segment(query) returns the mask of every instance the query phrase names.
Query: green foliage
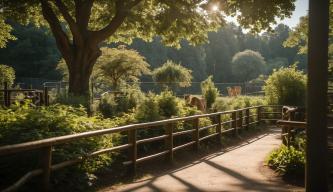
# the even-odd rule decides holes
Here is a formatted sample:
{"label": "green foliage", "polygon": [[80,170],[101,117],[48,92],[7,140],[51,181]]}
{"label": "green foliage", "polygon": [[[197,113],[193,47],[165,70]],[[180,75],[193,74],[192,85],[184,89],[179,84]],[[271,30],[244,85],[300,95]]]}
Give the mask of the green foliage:
{"label": "green foliage", "polygon": [[16,40],[15,36],[14,36],[11,34],[12,30],[12,26],[5,22],[5,20],[3,16],[1,14],[0,19],[0,48],[5,48],[7,43],[8,43],[9,40]]}
{"label": "green foliage", "polygon": [[[70,106],[60,105],[53,105],[48,107],[30,108],[28,103],[22,106],[14,106],[10,109],[0,109],[0,146],[5,145],[37,140],[53,137],[90,131],[103,128],[107,128],[116,126],[117,122],[106,119],[102,119],[98,116],[94,117],[88,117],[84,108],[75,108]],[[120,135],[116,134],[107,135],[74,141],[69,145],[61,145],[54,147],[52,152],[53,156],[52,160],[53,164],[78,157],[97,150],[115,145],[120,141]],[[52,177],[52,183],[57,184],[56,186],[69,185],[73,184],[73,191],[77,191],[82,186],[86,186],[88,182],[85,178],[87,173],[91,173],[105,166],[110,164],[112,160],[111,156],[107,154],[103,154],[80,165],[68,168],[63,170]],[[6,166],[2,167],[0,175],[2,179],[0,182],[1,184],[10,183],[28,171],[39,167],[39,154],[36,150],[31,152],[13,156],[7,156],[0,159],[0,164]],[[67,182],[68,178],[72,178],[71,182]]]}
{"label": "green foliage", "polygon": [[16,72],[17,79],[21,82],[20,78],[42,78],[52,80],[59,80],[60,76],[59,72],[55,70],[58,62],[60,58],[60,55],[57,49],[55,41],[50,32],[46,27],[39,28],[32,24],[24,26],[14,22],[10,22],[13,28],[12,34],[17,38],[17,40],[8,42],[5,48],[0,49],[0,62],[10,66],[14,68]]}
{"label": "green foliage", "polygon": [[136,111],[136,119],[140,122],[147,122],[159,120],[161,119],[160,114],[159,115],[160,110],[157,98],[153,93],[149,93],[146,97],[138,107]]}
{"label": "green foliage", "polygon": [[110,82],[113,87],[117,90],[119,89],[119,84],[123,82],[132,81],[138,81],[141,75],[146,75],[150,74],[149,64],[144,60],[146,59],[136,51],[132,49],[127,49],[123,46],[116,48],[102,48],[102,56],[97,60],[92,77],[91,77],[96,84],[99,81]]}
{"label": "green foliage", "polygon": [[153,77],[154,81],[163,86],[166,88],[177,87],[189,87],[191,84],[192,75],[191,74],[192,71],[184,67],[169,60],[160,67],[153,70]]}
{"label": "green foliage", "polygon": [[173,116],[178,116],[179,114],[180,108],[178,99],[176,96],[175,97],[171,91],[164,91],[159,95],[158,95],[157,99],[161,116],[165,118],[169,118]]}
{"label": "green foliage", "polygon": [[15,72],[13,68],[9,66],[0,64],[0,88],[3,88],[4,82],[7,82],[8,84],[8,86],[12,86],[14,82],[15,78]]}
{"label": "green foliage", "polygon": [[275,71],[273,70],[277,70],[282,67],[287,67],[289,65],[288,60],[287,58],[276,57],[276,58],[268,60],[267,63],[267,68],[265,74],[271,74]]}
{"label": "green foliage", "polygon": [[257,77],[262,73],[264,72],[265,65],[265,61],[264,59],[259,52],[254,51],[250,50],[245,50],[234,55],[232,59],[232,71],[235,76],[238,77],[237,81],[242,82],[248,81],[253,79]]}
{"label": "green foliage", "polygon": [[62,105],[67,105],[75,107],[79,107],[84,106],[87,110],[89,106],[90,105],[88,100],[86,96],[76,96],[72,94],[69,94],[64,92],[60,92],[60,93],[56,95],[54,102],[55,103],[64,104]]}
{"label": "green foliage", "polygon": [[269,103],[274,104],[286,105],[303,106],[305,105],[306,87],[306,77],[303,72],[299,71],[294,67],[290,67],[286,68],[282,68],[274,72],[265,82],[264,90],[266,96]]}
{"label": "green foliage", "polygon": [[217,98],[217,99],[213,105],[213,110],[216,111],[223,111],[237,109],[246,108],[246,107],[263,105],[267,104],[264,98],[263,97],[255,96],[237,96],[239,97],[234,97],[230,98],[224,97]]}
{"label": "green foliage", "polygon": [[212,79],[214,78],[211,76],[209,76],[205,81],[201,82],[201,92],[204,97],[206,101],[206,105],[208,109],[210,109],[215,101],[219,94],[219,92],[217,88],[216,88]]}
{"label": "green foliage", "polygon": [[269,166],[281,173],[287,175],[300,176],[304,176],[305,162],[305,151],[303,150],[299,150],[297,149],[293,146],[288,147],[283,145],[278,149],[272,152],[269,156],[267,162]]}
{"label": "green foliage", "polygon": [[99,104],[98,109],[102,114],[105,117],[110,117],[126,115],[126,113],[128,113],[134,110],[145,98],[144,94],[136,87],[134,86],[129,86],[125,89],[121,90],[124,91],[122,95],[115,97],[114,94],[106,94],[102,96],[100,101]]}

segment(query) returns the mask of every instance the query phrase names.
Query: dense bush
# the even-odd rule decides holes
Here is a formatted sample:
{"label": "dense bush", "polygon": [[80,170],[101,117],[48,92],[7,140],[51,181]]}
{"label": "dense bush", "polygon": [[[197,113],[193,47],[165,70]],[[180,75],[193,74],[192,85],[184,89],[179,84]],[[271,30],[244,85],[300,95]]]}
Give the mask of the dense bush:
{"label": "dense bush", "polygon": [[213,105],[213,110],[218,111],[224,111],[228,110],[239,109],[248,107],[252,106],[265,105],[266,103],[265,99],[263,97],[257,96],[237,96],[239,97],[225,98],[218,98]]}
{"label": "dense bush", "polygon": [[209,76],[206,80],[201,83],[201,90],[202,94],[204,97],[206,101],[206,105],[208,109],[210,109],[215,101],[219,94],[219,92],[217,88],[216,88],[212,79],[212,76]]}
{"label": "dense bush", "polygon": [[3,83],[7,82],[8,84],[8,86],[12,86],[14,82],[15,78],[15,72],[13,68],[9,66],[0,64],[0,88],[3,88]]}
{"label": "dense bush", "polygon": [[98,109],[102,114],[105,117],[110,117],[121,116],[134,110],[144,98],[145,97],[143,93],[138,89],[134,87],[129,87],[123,90],[123,95],[115,97],[113,94],[106,94],[102,96],[100,101],[99,104]]}
{"label": "dense bush", "polygon": [[305,106],[306,86],[306,77],[302,71],[297,70],[295,66],[292,67],[285,68],[281,68],[278,70],[273,72],[273,73],[265,82],[264,90],[268,101],[271,104],[289,105],[300,106]]}
{"label": "dense bush", "polygon": [[235,77],[237,77],[236,81],[241,82],[243,82],[251,80],[257,77],[264,72],[265,66],[266,68],[266,63],[264,59],[260,53],[255,51],[249,50],[245,50],[237,53],[233,56],[232,61],[232,72]]}
{"label": "dense bush", "polygon": [[189,87],[191,85],[192,75],[192,71],[184,67],[179,64],[177,64],[172,61],[169,60],[160,67],[155,69],[152,74],[154,81],[161,85],[162,87],[167,88],[185,87]]}
{"label": "dense bush", "polygon": [[140,122],[147,122],[159,120],[161,119],[160,114],[160,110],[157,98],[155,94],[151,93],[149,93],[139,106],[137,108],[135,114],[136,112],[136,119]]}
{"label": "dense bush", "polygon": [[178,99],[176,96],[175,97],[171,91],[164,91],[159,95],[158,95],[157,99],[159,107],[159,114],[165,118],[169,118],[173,116],[178,116],[179,114],[180,108]]}
{"label": "dense bush", "polygon": [[278,149],[274,151],[270,154],[268,158],[267,163],[270,167],[283,174],[284,175],[302,178],[304,178],[305,162],[305,142],[304,135],[298,135],[292,143],[290,143],[290,147],[285,146],[283,145]]}
{"label": "dense bush", "polygon": [[[99,117],[88,117],[84,108],[75,108],[70,106],[58,105],[33,109],[26,105],[20,106],[14,106],[10,109],[0,109],[0,145],[5,145],[18,143],[42,139],[52,137],[77,133],[104,128],[117,126],[118,122],[113,120],[103,119]],[[86,139],[81,139],[70,144],[57,146],[53,149],[52,163],[57,163],[80,156],[85,154],[102,148],[111,147],[119,142],[121,136],[117,134],[108,135]],[[52,178],[52,183],[58,184],[63,182],[78,188],[87,184],[87,173],[92,173],[98,169],[103,167],[111,163],[112,159],[110,155],[104,154],[77,166],[70,167],[59,172],[55,172]],[[1,170],[0,175],[1,179],[0,186],[6,183],[11,183],[28,171],[39,167],[39,155],[38,151],[33,151],[18,155],[2,157],[0,161]],[[70,176],[72,182],[66,182]],[[19,163],[20,167],[16,168]]]}
{"label": "dense bush", "polygon": [[300,176],[304,175],[305,161],[305,155],[304,151],[300,151],[296,149],[296,148],[292,146],[288,147],[286,146],[282,146],[277,150],[272,152],[269,157],[268,161],[268,165],[279,172],[286,175]]}

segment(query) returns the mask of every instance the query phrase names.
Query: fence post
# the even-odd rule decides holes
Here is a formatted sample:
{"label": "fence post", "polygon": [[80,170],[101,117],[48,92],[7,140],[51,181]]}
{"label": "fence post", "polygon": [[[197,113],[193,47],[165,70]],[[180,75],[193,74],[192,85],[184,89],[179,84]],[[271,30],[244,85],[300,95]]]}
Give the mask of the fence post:
{"label": "fence post", "polygon": [[129,173],[133,175],[134,177],[136,174],[136,170],[137,164],[136,166],[137,154],[137,141],[136,143],[137,135],[137,130],[135,129],[131,129],[133,130],[129,130],[128,135],[128,141],[132,146],[130,147],[129,154],[129,159],[131,162],[130,166],[129,167]]}
{"label": "fence post", "polygon": [[166,125],[166,133],[168,136],[165,141],[165,145],[166,149],[170,150],[169,151],[169,155],[168,153],[167,159],[168,161],[173,162],[173,126],[174,124],[172,123],[170,123]]}
{"label": "fence post", "polygon": [[261,122],[262,116],[261,118],[262,112],[261,114],[262,110],[262,106],[259,106],[257,109],[257,116],[258,126]]}
{"label": "fence post", "polygon": [[8,107],[8,96],[7,92],[8,88],[8,83],[6,82],[4,82],[4,106]]}
{"label": "fence post", "polygon": [[47,106],[49,105],[48,89],[48,87],[44,87],[44,105]]}
{"label": "fence post", "polygon": [[193,133],[192,140],[195,141],[194,149],[195,151],[199,151],[200,146],[199,135],[199,118],[195,118],[193,121],[193,129],[195,129],[195,131]]}
{"label": "fence post", "polygon": [[216,122],[217,124],[216,129],[216,133],[218,133],[217,138],[217,143],[221,145],[222,144],[221,140],[222,136],[222,129],[221,118],[221,114],[220,114],[216,116],[217,120]]}
{"label": "fence post", "polygon": [[242,131],[243,127],[243,110],[242,109],[238,111],[238,116],[239,122],[238,120],[239,124],[238,127],[239,125],[239,130]]}
{"label": "fence post", "polygon": [[41,165],[43,170],[42,179],[42,185],[43,191],[49,191],[50,186],[49,185],[51,171],[52,159],[52,146],[48,146],[42,149],[41,158]]}
{"label": "fence post", "polygon": [[233,111],[235,112],[232,112],[232,128],[236,129],[235,130],[234,132],[236,136],[238,135],[237,124],[237,111]]}
{"label": "fence post", "polygon": [[250,117],[250,110],[251,109],[247,108],[245,114],[246,112],[245,116],[246,115],[245,121],[246,125],[246,129],[249,129]]}

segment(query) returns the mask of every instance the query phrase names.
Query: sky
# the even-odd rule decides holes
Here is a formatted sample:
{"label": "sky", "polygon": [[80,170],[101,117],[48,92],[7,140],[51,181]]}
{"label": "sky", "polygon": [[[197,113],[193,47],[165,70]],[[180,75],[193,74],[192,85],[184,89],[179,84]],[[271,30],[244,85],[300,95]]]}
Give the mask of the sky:
{"label": "sky", "polygon": [[[308,9],[308,1],[310,0],[297,0],[295,3],[295,9],[291,17],[289,18],[285,18],[285,19],[281,21],[282,20],[277,20],[277,24],[282,23],[287,25],[291,28],[296,27],[299,22],[299,18],[303,16],[307,15]],[[227,21],[237,23],[236,19],[231,17],[227,17]],[[249,30],[244,30],[244,32],[247,32]]]}
{"label": "sky", "polygon": [[308,0],[297,0],[295,4],[296,7],[291,18],[287,18],[282,21],[278,22],[279,24],[280,22],[285,24],[292,28],[296,26],[299,22],[299,18],[306,15],[308,11]]}

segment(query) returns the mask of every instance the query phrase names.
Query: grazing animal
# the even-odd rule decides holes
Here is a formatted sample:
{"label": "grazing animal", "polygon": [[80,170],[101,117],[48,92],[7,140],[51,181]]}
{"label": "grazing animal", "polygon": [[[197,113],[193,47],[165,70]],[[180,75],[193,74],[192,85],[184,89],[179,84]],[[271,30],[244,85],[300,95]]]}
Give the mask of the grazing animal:
{"label": "grazing animal", "polygon": [[204,98],[200,98],[196,96],[189,95],[185,95],[184,97],[187,104],[193,107],[197,107],[197,109],[203,112],[206,112],[206,100]]}
{"label": "grazing animal", "polygon": [[241,95],[241,87],[239,86],[235,86],[233,87],[227,87],[228,95],[231,97]]}
{"label": "grazing animal", "polygon": [[235,96],[241,95],[241,86],[235,86],[233,87],[234,89]]}

